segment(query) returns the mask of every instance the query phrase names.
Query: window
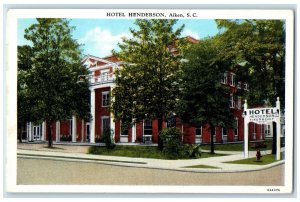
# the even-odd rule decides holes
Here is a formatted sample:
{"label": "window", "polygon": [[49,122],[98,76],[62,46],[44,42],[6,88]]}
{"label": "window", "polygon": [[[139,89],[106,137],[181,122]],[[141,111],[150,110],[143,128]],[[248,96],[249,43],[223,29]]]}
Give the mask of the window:
{"label": "window", "polygon": [[230,108],[234,108],[235,106],[234,97],[231,93],[230,98],[229,102],[231,102],[229,104]]}
{"label": "window", "polygon": [[196,127],[195,130],[195,135],[198,136],[202,136],[202,126],[198,127]]}
{"label": "window", "polygon": [[226,71],[223,75],[223,77],[221,81],[221,83],[226,84],[227,84],[227,80],[228,74]]}
{"label": "window", "polygon": [[231,86],[235,86],[236,84],[236,83],[235,79],[236,75],[232,73],[231,76],[230,84]]}
{"label": "window", "polygon": [[110,130],[110,118],[108,117],[102,117],[102,135],[103,133],[104,132]]}
{"label": "window", "polygon": [[248,90],[249,86],[247,83],[244,83],[244,90]]}
{"label": "window", "polygon": [[222,128],[222,136],[227,136],[227,128]]}
{"label": "window", "polygon": [[242,105],[242,100],[241,96],[238,96],[237,99],[237,108],[240,109],[241,109]]}
{"label": "window", "polygon": [[240,89],[241,89],[241,82],[239,81],[237,85],[237,88]]}
{"label": "window", "polygon": [[176,118],[175,117],[171,117],[167,119],[167,123],[166,123],[168,128],[171,127],[175,127],[176,125]]}
{"label": "window", "polygon": [[105,107],[109,106],[110,102],[109,91],[104,91],[106,92],[102,92],[102,107]]}
{"label": "window", "polygon": [[238,119],[236,116],[235,121],[234,135],[237,136],[238,136]]}
{"label": "window", "polygon": [[108,80],[108,76],[109,72],[106,70],[104,71],[102,71],[101,74],[101,81],[107,81]]}
{"label": "window", "polygon": [[127,127],[125,128],[124,124],[121,123],[121,136],[128,136],[128,128]]}
{"label": "window", "polygon": [[264,133],[266,137],[272,136],[271,135],[271,126],[269,123],[268,125],[264,125]]}
{"label": "window", "polygon": [[253,123],[253,138],[255,141],[256,137],[256,125],[257,124]]}
{"label": "window", "polygon": [[144,123],[144,135],[149,135],[150,136],[151,135],[152,137],[152,121],[150,120],[145,120]]}

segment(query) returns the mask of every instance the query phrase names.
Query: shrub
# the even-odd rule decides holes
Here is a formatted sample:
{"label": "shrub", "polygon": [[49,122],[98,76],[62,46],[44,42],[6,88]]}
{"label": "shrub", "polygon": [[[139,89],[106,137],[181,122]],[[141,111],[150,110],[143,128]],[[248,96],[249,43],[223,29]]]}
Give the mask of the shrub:
{"label": "shrub", "polygon": [[187,144],[182,146],[181,155],[182,158],[197,158],[201,157],[201,150],[200,145],[192,144]]}
{"label": "shrub", "polygon": [[111,129],[107,129],[103,131],[102,140],[104,142],[107,149],[113,149],[115,146],[114,140],[112,136],[113,135],[113,131]]}
{"label": "shrub", "polygon": [[170,127],[172,128],[165,128],[161,131],[160,136],[161,140],[163,144],[163,152],[170,158],[177,158],[180,156],[181,146],[181,132],[174,127]]}

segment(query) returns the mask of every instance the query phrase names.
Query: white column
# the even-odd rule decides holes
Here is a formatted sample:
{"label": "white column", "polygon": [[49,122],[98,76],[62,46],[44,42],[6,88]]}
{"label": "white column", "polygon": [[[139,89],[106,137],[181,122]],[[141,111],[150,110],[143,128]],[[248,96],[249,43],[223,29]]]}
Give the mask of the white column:
{"label": "white column", "polygon": [[[110,110],[110,128],[112,132],[112,139],[115,143],[115,127],[114,116],[112,110]],[[111,93],[113,91],[113,87],[111,87]],[[112,102],[114,98],[112,96]]]}
{"label": "white column", "polygon": [[[248,116],[250,115],[246,114],[245,113],[244,120],[244,157],[245,159],[249,157],[248,146]],[[248,105],[247,104],[247,100],[245,100],[244,108],[244,112],[247,113],[247,109]]]}
{"label": "white column", "polygon": [[135,124],[136,119],[133,119],[132,132],[132,143],[135,143],[136,139],[136,122]]}
{"label": "white column", "polygon": [[45,128],[46,126],[45,122],[46,121],[42,122],[42,138],[41,136],[42,141],[45,141],[46,139],[46,132]]}
{"label": "white column", "polygon": [[91,113],[90,128],[90,143],[95,143],[95,89],[91,89]]}
{"label": "white column", "polygon": [[32,128],[32,122],[29,122],[29,130],[28,128],[29,134],[29,139],[27,140],[32,141],[33,141],[33,137]]}
{"label": "white column", "polygon": [[56,121],[56,142],[60,142],[60,121]]}
{"label": "white column", "polygon": [[77,119],[75,115],[73,115],[72,118],[72,142],[76,142],[77,130]]}
{"label": "white column", "polygon": [[280,152],[281,154],[280,144],[281,138],[280,140],[281,134],[281,130],[280,115],[281,117],[280,108],[280,102],[279,97],[277,97],[276,106],[277,110],[279,114],[278,113],[278,117],[276,121],[276,129],[277,137],[276,135],[277,139],[276,146],[277,147],[276,152],[276,160],[280,160]]}
{"label": "white column", "polygon": [[84,120],[82,120],[81,131],[81,142],[84,142],[84,128],[85,130],[84,125]]}

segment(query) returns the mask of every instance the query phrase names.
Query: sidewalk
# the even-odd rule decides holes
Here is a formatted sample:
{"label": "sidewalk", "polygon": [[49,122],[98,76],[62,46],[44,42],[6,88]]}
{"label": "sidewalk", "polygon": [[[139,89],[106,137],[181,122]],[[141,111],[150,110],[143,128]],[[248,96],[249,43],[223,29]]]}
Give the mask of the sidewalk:
{"label": "sidewalk", "polygon": [[[205,172],[209,173],[222,172],[243,172],[261,170],[269,168],[277,165],[284,164],[284,160],[266,165],[259,165],[237,164],[223,163],[225,162],[243,159],[243,152],[235,152],[215,151],[218,153],[227,154],[227,156],[221,156],[201,159],[175,160],[168,160],[144,158],[139,158],[121,157],[113,156],[95,155],[87,154],[88,145],[55,145],[56,149],[50,149],[46,148],[46,144],[34,144],[18,143],[18,149],[17,151],[18,157],[25,158],[35,158],[52,159],[68,161],[75,161],[99,163],[103,164],[120,166],[135,167],[156,169],[171,170],[190,172]],[[184,168],[187,166],[194,166],[199,165],[218,167],[216,168]],[[249,151],[249,158],[255,157],[255,151]],[[270,151],[265,151],[262,155],[270,153]]]}

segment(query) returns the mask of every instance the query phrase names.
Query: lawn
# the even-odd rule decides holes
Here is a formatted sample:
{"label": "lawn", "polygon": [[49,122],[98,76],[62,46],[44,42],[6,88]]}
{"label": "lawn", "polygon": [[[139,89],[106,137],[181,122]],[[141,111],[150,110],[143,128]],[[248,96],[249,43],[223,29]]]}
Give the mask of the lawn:
{"label": "lawn", "polygon": [[[157,147],[149,146],[130,146],[118,145],[113,149],[106,149],[106,147],[94,146],[90,147],[88,151],[89,154],[103,155],[114,156],[132,157],[137,158],[144,158],[165,159],[169,159],[169,157],[164,153],[158,150]],[[211,154],[202,152],[200,159],[201,158],[207,158],[211,157],[224,156],[221,154]]]}
{"label": "lawn", "polygon": [[[255,157],[253,158],[244,159],[235,161],[226,162],[224,163],[239,164],[243,164],[260,165],[265,165],[276,162],[275,157],[275,155],[273,154],[269,154],[267,155],[263,155],[263,157],[259,160],[261,161],[256,161],[256,158]],[[282,158],[282,152],[281,154],[281,160]]]}
{"label": "lawn", "polygon": [[[242,143],[235,143],[233,144],[215,144],[214,147],[215,150],[226,151],[243,151],[244,149],[244,144]],[[265,140],[265,144],[268,146],[265,148],[260,148],[261,151],[267,150],[271,150],[272,148],[272,140]],[[210,145],[203,145],[202,144],[201,149],[206,150],[210,150]],[[255,148],[251,148],[251,145],[255,143],[253,143],[249,142],[249,151],[254,151],[257,149]]]}

